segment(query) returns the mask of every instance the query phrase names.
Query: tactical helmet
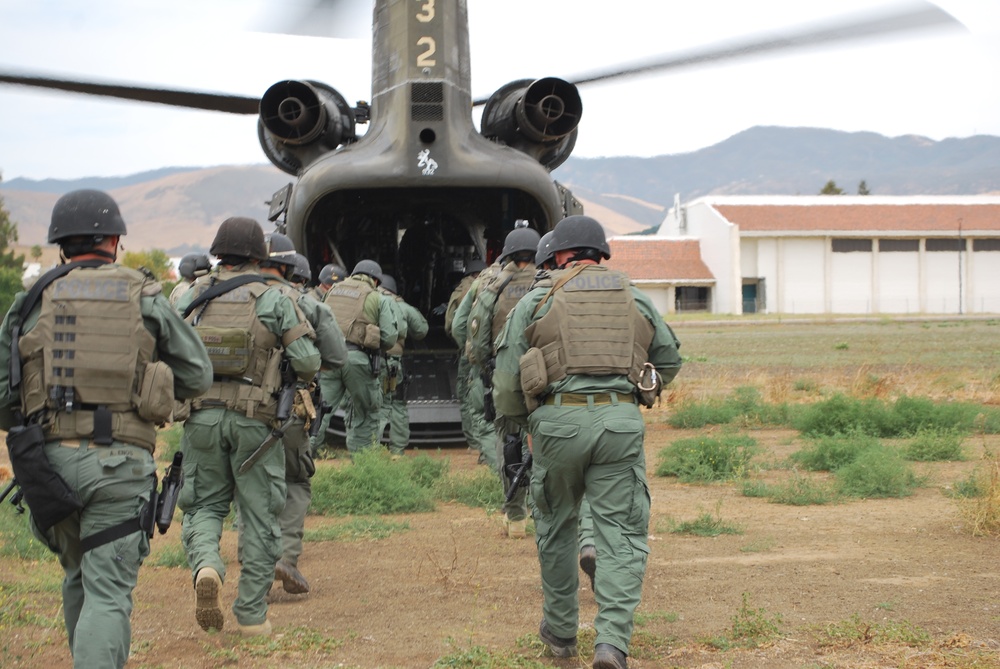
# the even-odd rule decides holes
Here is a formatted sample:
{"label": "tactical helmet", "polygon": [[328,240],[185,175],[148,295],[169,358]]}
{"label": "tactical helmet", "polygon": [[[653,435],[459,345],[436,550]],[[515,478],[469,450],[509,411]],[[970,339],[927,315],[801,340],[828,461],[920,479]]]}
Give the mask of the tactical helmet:
{"label": "tactical helmet", "polygon": [[552,236],[553,237],[554,231],[550,231],[542,235],[538,244],[535,259],[535,263],[537,267],[541,267],[546,263],[552,261],[554,253],[550,249]]}
{"label": "tactical helmet", "polygon": [[466,265],[464,274],[467,275],[475,274],[486,269],[487,265],[483,260],[476,258],[469,261]]}
{"label": "tactical helmet", "polygon": [[319,276],[320,283],[327,285],[343,280],[347,275],[346,269],[337,265],[331,263],[324,266],[321,270]]}
{"label": "tactical helmet", "polygon": [[203,253],[189,253],[182,257],[178,265],[178,271],[181,277],[189,281],[193,281],[196,277],[201,276],[208,272],[211,268],[211,262],[208,256]]}
{"label": "tactical helmet", "polygon": [[383,274],[381,283],[382,287],[393,294],[397,294],[397,285],[395,280],[392,276],[387,274]]}
{"label": "tactical helmet", "polygon": [[117,204],[108,194],[98,190],[84,189],[70,192],[59,198],[53,208],[47,242],[52,243],[72,236],[126,236],[126,227]]}
{"label": "tactical helmet", "polygon": [[537,250],[538,243],[540,238],[538,232],[531,228],[519,228],[513,230],[506,236],[504,245],[501,255],[501,259],[507,259],[514,254],[521,252],[531,252],[533,255]]}
{"label": "tactical helmet", "polygon": [[296,282],[305,284],[310,282],[312,279],[312,271],[308,259],[302,254],[296,253],[294,267],[292,274],[292,280]]}
{"label": "tactical helmet", "polygon": [[593,249],[599,252],[604,259],[609,259],[611,255],[609,246],[603,229],[598,221],[590,217],[582,215],[574,215],[561,220],[554,229],[550,245],[550,250],[554,257],[556,252],[574,249]]}
{"label": "tactical helmet", "polygon": [[376,261],[368,259],[358,261],[352,272],[352,276],[358,274],[364,274],[369,276],[379,282],[382,282],[382,271],[381,267]]}
{"label": "tactical helmet", "polygon": [[244,217],[232,217],[227,219],[221,224],[210,249],[210,253],[217,256],[235,256],[263,261],[268,258],[268,251],[262,228],[256,220]]}
{"label": "tactical helmet", "polygon": [[287,236],[277,232],[266,233],[264,237],[267,250],[267,262],[294,267],[296,251],[291,241]]}

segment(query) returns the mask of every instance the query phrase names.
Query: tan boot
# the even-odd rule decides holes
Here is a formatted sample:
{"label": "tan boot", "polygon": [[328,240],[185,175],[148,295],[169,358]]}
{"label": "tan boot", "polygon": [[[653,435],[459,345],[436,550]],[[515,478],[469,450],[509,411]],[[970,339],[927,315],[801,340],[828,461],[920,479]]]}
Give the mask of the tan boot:
{"label": "tan boot", "polygon": [[255,625],[247,625],[239,624],[238,629],[239,633],[244,636],[270,636],[272,633],[272,627],[269,620],[265,619],[265,622]]}
{"label": "tan boot", "polygon": [[222,630],[224,621],[219,599],[222,582],[218,572],[212,567],[203,567],[198,571],[195,584],[196,598],[196,619],[200,627],[205,631],[214,630]]}
{"label": "tan boot", "polygon": [[526,519],[514,520],[505,517],[505,523],[508,537],[512,539],[524,539],[526,536]]}
{"label": "tan boot", "polygon": [[309,584],[302,574],[293,566],[283,561],[278,561],[275,566],[275,578],[281,581],[283,589],[288,593],[293,594],[302,594],[307,593],[311,590]]}
{"label": "tan boot", "polygon": [[580,552],[579,564],[581,568],[589,578],[592,592],[594,588],[596,569],[596,550],[594,546],[589,545],[583,547]]}

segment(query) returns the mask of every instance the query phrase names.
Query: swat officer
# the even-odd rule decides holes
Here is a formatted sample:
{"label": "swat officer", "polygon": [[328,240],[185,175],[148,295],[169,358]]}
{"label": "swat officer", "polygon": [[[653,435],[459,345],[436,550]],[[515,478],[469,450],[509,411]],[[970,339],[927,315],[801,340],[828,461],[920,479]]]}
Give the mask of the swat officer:
{"label": "swat officer", "polygon": [[312,289],[313,297],[318,301],[322,302],[327,292],[334,284],[344,280],[347,276],[346,270],[338,265],[329,263],[320,270],[317,285]]}
{"label": "swat officer", "polygon": [[377,434],[381,436],[387,423],[389,427],[389,451],[392,456],[401,456],[409,442],[410,436],[410,427],[405,395],[406,383],[403,362],[403,352],[407,339],[421,341],[426,337],[429,327],[427,320],[418,310],[406,302],[398,293],[395,279],[391,275],[383,274],[383,281],[378,290],[394,301],[397,308],[398,317],[398,338],[396,344],[387,351],[382,380],[383,401]]}
{"label": "swat officer", "polygon": [[[75,667],[124,667],[130,653],[132,596],[141,563],[148,554],[152,515],[141,528],[142,509],[149,503],[156,467],[153,457],[157,426],[169,418],[174,398],[194,398],[212,385],[209,359],[201,340],[171,307],[157,283],[144,274],[115,264],[120,238],[127,230],[115,200],[98,190],[77,190],[60,197],[53,209],[47,242],[59,244],[65,263],[41,276],[30,291],[18,293],[0,328],[0,425],[8,434],[13,468],[32,513],[32,531],[57,555],[65,573],[62,589],[65,624]],[[53,480],[37,487],[42,467],[53,473]],[[12,360],[12,343],[18,359]]]}
{"label": "swat officer", "polygon": [[532,499],[544,603],[539,635],[556,657],[575,657],[578,620],[577,515],[584,493],[590,503],[596,543],[596,631],[594,668],[625,668],[635,611],[639,602],[648,553],[649,498],[643,447],[644,425],[637,401],[649,406],[680,369],[679,343],[645,294],[629,284],[627,276],[599,264],[611,254],[602,228],[594,218],[570,215],[555,227],[551,246],[557,268],[513,308],[499,341],[494,394],[498,412],[528,429],[533,438]]}
{"label": "swat officer", "polygon": [[211,262],[208,256],[203,253],[189,253],[182,257],[178,265],[178,271],[181,278],[170,293],[169,300],[170,304],[175,306],[183,294],[189,289],[191,285],[197,278],[206,274],[211,270]]}
{"label": "swat officer", "polygon": [[[278,519],[281,530],[281,556],[275,566],[275,578],[281,581],[284,591],[293,594],[309,593],[309,583],[298,569],[298,561],[303,549],[302,540],[305,520],[311,500],[310,478],[316,473],[305,420],[298,420],[286,430],[282,439],[285,453],[285,479],[287,490],[284,507]],[[312,326],[316,334],[316,346],[321,355],[321,370],[339,369],[347,361],[347,350],[344,338],[330,309],[324,304],[303,293],[289,282],[303,272],[301,261],[305,261],[305,271],[309,270],[306,258],[295,252],[293,244],[287,236],[275,232],[265,235],[268,257],[259,265],[268,284],[273,286],[294,301],[304,317]],[[309,420],[317,419],[314,414]]]}
{"label": "swat officer", "polygon": [[[520,462],[520,455],[526,435],[517,423],[495,413],[490,395],[495,354],[494,343],[506,320],[508,314],[534,283],[536,271],[535,258],[540,240],[539,234],[532,228],[523,227],[512,230],[506,237],[502,257],[506,260],[500,271],[488,280],[481,282],[469,316],[467,354],[483,381],[487,409],[486,420],[493,420],[495,432],[493,461],[505,494],[509,488],[513,474],[505,468],[504,449],[517,449],[517,457],[508,458]],[[505,501],[503,508],[507,533],[510,538],[524,538],[526,534],[527,501],[525,488],[518,487],[510,501]]]}
{"label": "swat officer", "polygon": [[466,266],[465,274],[451,294],[446,308],[445,323],[446,333],[454,339],[459,348],[456,382],[456,395],[459,399],[463,433],[470,448],[480,454],[480,463],[486,462],[482,451],[492,442],[493,428],[482,415],[481,403],[482,387],[478,375],[474,375],[472,366],[464,352],[465,344],[464,327],[461,340],[455,336],[453,328],[454,318],[463,299],[470,291],[475,281],[487,267],[481,259],[472,259]]}
{"label": "swat officer", "polygon": [[[277,427],[278,396],[298,382],[309,383],[320,367],[321,354],[314,343],[315,333],[292,299],[267,284],[259,272],[259,264],[269,258],[261,226],[253,219],[233,216],[222,223],[209,251],[220,259],[212,273],[198,279],[177,306],[210,347],[214,381],[207,394],[191,402],[191,415],[184,424],[185,472],[187,480],[179,498],[184,514],[182,539],[195,582],[197,622],[205,631],[224,627],[219,595],[226,568],[219,551],[222,526],[234,499],[238,505],[244,545],[237,597],[232,607],[241,633],[248,635],[270,635],[266,595],[273,582],[281,536],[278,518],[285,504],[284,448],[259,448],[273,443],[272,429]],[[254,461],[259,459],[242,474],[239,468]]]}
{"label": "swat officer", "polygon": [[[294,266],[289,281],[302,291],[305,292],[309,284],[312,280],[312,271],[308,259],[303,255],[299,253],[295,253],[294,260]],[[316,301],[322,302],[321,299]]]}
{"label": "swat officer", "polygon": [[[347,449],[351,454],[378,444],[379,413],[382,398],[379,375],[383,354],[397,342],[398,330],[394,301],[379,293],[377,288],[382,279],[381,266],[372,259],[358,261],[349,278],[334,285],[325,295],[325,302],[332,310],[347,342],[348,362],[339,371],[320,374],[321,393],[329,399],[331,406],[337,406],[346,393],[345,427]],[[322,438],[328,425],[324,424],[317,438]]]}

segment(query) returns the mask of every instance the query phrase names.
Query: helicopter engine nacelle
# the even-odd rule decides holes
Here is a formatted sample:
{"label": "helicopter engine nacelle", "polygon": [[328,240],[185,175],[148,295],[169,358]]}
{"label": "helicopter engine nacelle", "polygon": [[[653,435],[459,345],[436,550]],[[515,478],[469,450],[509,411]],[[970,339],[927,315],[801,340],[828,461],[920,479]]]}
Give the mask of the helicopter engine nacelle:
{"label": "helicopter engine nacelle", "polygon": [[481,122],[481,132],[486,138],[498,140],[533,157],[550,170],[555,169],[569,157],[576,142],[577,129],[582,113],[582,103],[576,86],[563,80],[549,77],[533,81],[528,79],[511,82],[497,90],[485,104]]}
{"label": "helicopter engine nacelle", "polygon": [[258,137],[264,152],[274,165],[290,174],[297,175],[309,163],[340,145],[357,141],[355,111],[335,89],[319,82],[286,80],[272,85],[261,98],[258,127]]}

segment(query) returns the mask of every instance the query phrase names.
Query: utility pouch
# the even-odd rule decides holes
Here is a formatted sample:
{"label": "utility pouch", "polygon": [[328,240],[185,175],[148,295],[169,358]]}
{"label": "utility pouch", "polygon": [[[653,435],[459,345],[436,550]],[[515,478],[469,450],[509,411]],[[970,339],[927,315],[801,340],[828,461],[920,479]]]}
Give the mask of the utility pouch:
{"label": "utility pouch", "polygon": [[212,364],[214,374],[218,376],[241,377],[245,375],[250,366],[253,347],[253,335],[245,329],[207,326],[194,326],[205,346]]}
{"label": "utility pouch", "polygon": [[519,361],[521,387],[528,410],[532,411],[538,407],[537,399],[548,385],[548,378],[544,359],[542,351],[537,346],[528,349]]}
{"label": "utility pouch", "polygon": [[156,424],[162,424],[170,420],[174,408],[174,375],[171,368],[165,363],[161,361],[146,363],[140,390],[137,412],[140,418]]}
{"label": "utility pouch", "polygon": [[12,427],[6,438],[12,468],[36,526],[44,533],[49,529],[83,507],[78,495],[52,467],[44,451],[45,440],[44,433],[39,424]]}
{"label": "utility pouch", "polygon": [[362,344],[364,348],[375,350],[379,350],[381,346],[381,338],[380,329],[377,325],[371,324],[366,324]]}

